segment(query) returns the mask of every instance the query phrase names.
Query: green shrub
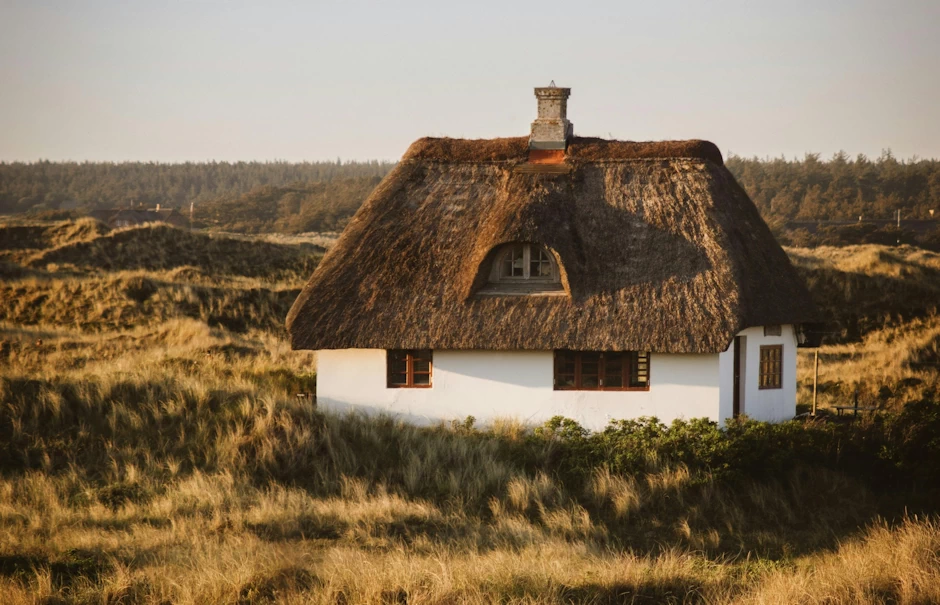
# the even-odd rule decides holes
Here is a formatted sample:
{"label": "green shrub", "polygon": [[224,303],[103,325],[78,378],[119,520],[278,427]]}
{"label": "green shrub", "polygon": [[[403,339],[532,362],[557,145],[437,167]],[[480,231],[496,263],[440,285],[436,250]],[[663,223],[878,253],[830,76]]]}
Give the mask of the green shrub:
{"label": "green shrub", "polygon": [[775,424],[744,419],[730,420],[724,428],[706,419],[678,420],[667,426],[655,418],[612,421],[604,431],[591,433],[570,419],[555,417],[534,431],[533,439],[551,441],[555,446],[554,462],[556,474],[568,484],[583,482],[595,468],[606,468],[619,475],[634,475],[668,467],[685,466],[700,480],[703,476],[725,482],[752,482],[786,476],[802,466],[819,467],[846,473],[870,485],[918,490],[928,495],[937,493],[940,476],[940,404],[931,399],[907,405],[900,412],[880,415],[859,423],[837,423],[821,421],[793,421]]}

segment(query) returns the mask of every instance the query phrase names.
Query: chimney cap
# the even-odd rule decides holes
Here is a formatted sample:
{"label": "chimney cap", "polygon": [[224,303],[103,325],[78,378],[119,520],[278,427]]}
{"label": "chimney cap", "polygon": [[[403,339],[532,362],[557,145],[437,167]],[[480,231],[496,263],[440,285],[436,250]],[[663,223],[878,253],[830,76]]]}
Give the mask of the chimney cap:
{"label": "chimney cap", "polygon": [[540,98],[548,98],[567,99],[570,95],[571,88],[563,87],[550,86],[548,87],[535,87],[535,95]]}

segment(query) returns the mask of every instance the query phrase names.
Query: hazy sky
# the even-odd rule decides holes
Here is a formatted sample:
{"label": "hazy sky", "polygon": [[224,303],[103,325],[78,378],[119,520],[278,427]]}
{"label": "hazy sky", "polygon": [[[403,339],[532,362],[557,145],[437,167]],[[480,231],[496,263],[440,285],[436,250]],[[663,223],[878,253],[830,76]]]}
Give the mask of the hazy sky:
{"label": "hazy sky", "polygon": [[374,2],[261,2],[209,0],[94,1],[0,0],[0,160],[237,160],[398,159],[412,140],[429,135],[477,138],[526,135],[536,107],[532,87],[555,83],[573,88],[568,112],[578,134],[637,140],[705,138],[738,155],[802,156],[805,151],[876,155],[888,147],[898,156],[940,157],[940,0],[861,0],[514,2],[510,0]]}

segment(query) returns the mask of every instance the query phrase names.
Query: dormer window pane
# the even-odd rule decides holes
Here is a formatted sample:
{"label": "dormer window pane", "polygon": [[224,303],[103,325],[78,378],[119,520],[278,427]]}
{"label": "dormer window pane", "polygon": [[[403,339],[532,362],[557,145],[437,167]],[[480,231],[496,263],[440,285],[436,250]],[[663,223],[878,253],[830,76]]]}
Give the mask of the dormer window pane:
{"label": "dormer window pane", "polygon": [[552,266],[546,252],[540,248],[533,246],[530,249],[530,277],[535,278],[539,277],[544,278],[552,278]]}
{"label": "dormer window pane", "polygon": [[501,276],[507,278],[524,278],[524,264],[525,249],[525,245],[513,245],[507,252],[504,257],[501,272]]}

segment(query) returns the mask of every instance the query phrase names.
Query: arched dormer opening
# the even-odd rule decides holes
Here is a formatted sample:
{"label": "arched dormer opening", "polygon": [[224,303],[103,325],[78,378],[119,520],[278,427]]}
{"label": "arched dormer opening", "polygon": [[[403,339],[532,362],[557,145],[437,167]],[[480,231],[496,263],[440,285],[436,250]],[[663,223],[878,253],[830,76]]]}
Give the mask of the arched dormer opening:
{"label": "arched dormer opening", "polygon": [[478,295],[564,295],[565,291],[562,283],[560,267],[555,254],[542,245],[529,242],[512,242],[498,246],[488,255],[489,267],[481,267],[482,271],[488,274],[485,284],[478,291]]}

